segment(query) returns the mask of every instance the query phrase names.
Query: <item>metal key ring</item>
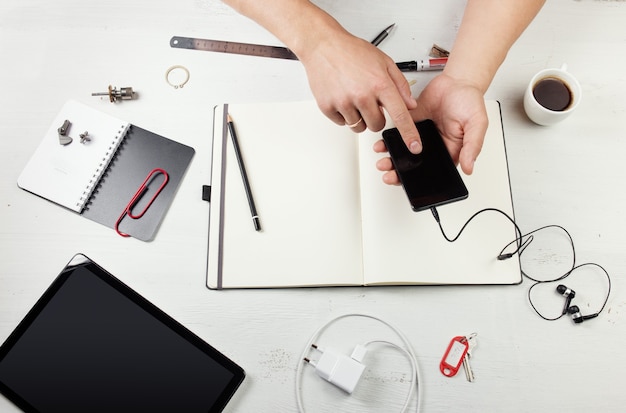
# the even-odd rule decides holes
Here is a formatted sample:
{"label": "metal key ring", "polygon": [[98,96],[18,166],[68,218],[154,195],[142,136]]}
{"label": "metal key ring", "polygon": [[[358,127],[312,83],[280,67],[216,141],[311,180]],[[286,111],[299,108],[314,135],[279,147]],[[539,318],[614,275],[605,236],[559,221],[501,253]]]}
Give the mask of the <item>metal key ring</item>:
{"label": "metal key ring", "polygon": [[[181,88],[189,81],[190,75],[189,70],[185,67],[181,65],[175,65],[173,66],[172,66],[167,70],[165,75],[166,81],[169,85],[176,89]],[[169,77],[172,71],[176,70],[174,69],[180,69],[184,71],[186,75],[186,78],[179,84],[175,84],[170,81]]]}

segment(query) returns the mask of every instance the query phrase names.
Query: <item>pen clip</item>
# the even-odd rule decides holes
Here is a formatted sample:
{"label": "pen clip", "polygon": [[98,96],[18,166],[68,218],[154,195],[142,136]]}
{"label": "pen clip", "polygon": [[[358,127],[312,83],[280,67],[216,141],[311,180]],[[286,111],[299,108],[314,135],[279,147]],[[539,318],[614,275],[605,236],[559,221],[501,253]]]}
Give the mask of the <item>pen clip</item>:
{"label": "pen clip", "polygon": [[[163,168],[156,168],[149,172],[146,178],[135,193],[115,223],[115,230],[120,236],[129,237],[130,235],[121,231],[119,226],[123,219],[127,216],[133,219],[139,219],[144,216],[144,215],[169,181],[169,175]],[[164,176],[163,181],[152,196],[148,202],[139,213],[133,213],[133,210],[149,189],[149,186],[156,177],[161,174]]]}

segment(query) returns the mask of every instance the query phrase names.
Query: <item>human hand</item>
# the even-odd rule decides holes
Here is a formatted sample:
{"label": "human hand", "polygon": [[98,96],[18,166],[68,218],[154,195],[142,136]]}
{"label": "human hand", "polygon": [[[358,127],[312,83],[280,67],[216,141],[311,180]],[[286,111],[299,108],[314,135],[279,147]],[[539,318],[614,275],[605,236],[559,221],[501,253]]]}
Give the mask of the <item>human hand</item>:
{"label": "human hand", "polygon": [[339,30],[332,33],[328,40],[316,39],[312,48],[299,58],[305,66],[311,89],[322,112],[337,124],[350,126],[355,132],[360,133],[367,128],[376,132],[382,130],[385,125],[384,108],[394,122],[412,153],[421,152],[421,142],[409,109],[416,109],[416,101],[411,95],[409,84],[392,59],[367,41],[353,36],[346,32]]}
{"label": "human hand", "polygon": [[[436,124],[455,163],[460,163],[462,171],[468,175],[473,172],[474,163],[481,150],[488,124],[488,120],[483,95],[480,89],[469,83],[460,81],[449,76],[444,73],[433,79],[422,92],[417,100],[417,107],[410,111],[413,120],[417,121],[431,118]],[[383,181],[388,184],[399,186],[400,182],[389,156],[379,160],[376,165],[377,169],[384,172]],[[381,139],[374,144],[374,152],[383,153],[387,151],[384,143]]]}

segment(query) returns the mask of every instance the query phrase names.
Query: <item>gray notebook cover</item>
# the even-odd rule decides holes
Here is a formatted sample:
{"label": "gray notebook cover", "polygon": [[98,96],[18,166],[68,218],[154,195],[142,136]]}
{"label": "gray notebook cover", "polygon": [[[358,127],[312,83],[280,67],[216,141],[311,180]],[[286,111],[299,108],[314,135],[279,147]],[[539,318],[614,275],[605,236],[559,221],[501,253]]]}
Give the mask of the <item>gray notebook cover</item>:
{"label": "gray notebook cover", "polygon": [[[81,215],[101,224],[114,228],[118,219],[139,188],[153,169],[158,168],[165,169],[170,179],[140,219],[133,219],[127,216],[120,223],[119,230],[145,242],[153,239],[160,224],[171,203],[195,152],[192,148],[136,126],[132,124],[125,137],[87,204]],[[138,201],[133,210],[135,214],[143,210],[163,181],[163,177],[158,174],[148,185],[148,190]]]}

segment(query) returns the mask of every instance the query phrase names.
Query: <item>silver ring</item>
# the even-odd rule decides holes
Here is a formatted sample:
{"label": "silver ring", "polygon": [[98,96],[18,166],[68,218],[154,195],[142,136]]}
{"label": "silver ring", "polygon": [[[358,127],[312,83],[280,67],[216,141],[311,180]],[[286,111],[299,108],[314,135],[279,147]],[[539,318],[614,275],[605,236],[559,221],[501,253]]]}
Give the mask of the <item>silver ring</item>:
{"label": "silver ring", "polygon": [[348,128],[353,128],[355,127],[363,121],[363,120],[362,116],[358,121],[352,124],[346,126],[350,127]]}

